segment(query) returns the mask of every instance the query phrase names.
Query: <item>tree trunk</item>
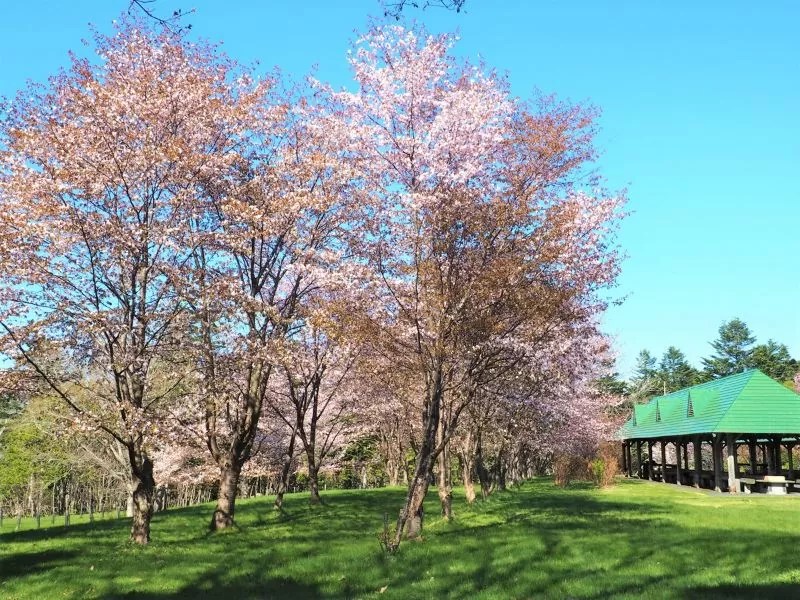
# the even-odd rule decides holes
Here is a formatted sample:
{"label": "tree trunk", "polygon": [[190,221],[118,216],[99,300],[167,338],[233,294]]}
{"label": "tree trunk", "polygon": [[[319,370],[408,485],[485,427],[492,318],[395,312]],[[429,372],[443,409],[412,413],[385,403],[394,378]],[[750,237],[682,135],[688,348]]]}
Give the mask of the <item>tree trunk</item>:
{"label": "tree trunk", "polygon": [[442,375],[441,370],[437,370],[434,377],[433,387],[431,391],[423,413],[423,438],[416,459],[416,466],[415,473],[410,485],[405,505],[400,512],[397,523],[394,544],[395,549],[399,546],[404,535],[410,539],[418,537],[422,533],[424,511],[423,506],[429,483],[435,457],[437,432],[440,416],[441,404],[443,392],[442,387]]}
{"label": "tree trunk", "polygon": [[295,440],[296,442],[295,431],[293,431],[286,454],[284,458],[275,501],[273,506],[277,510],[282,510],[283,498],[288,486],[288,482],[291,469],[291,465],[294,454]]}
{"label": "tree trunk", "polygon": [[153,465],[149,458],[145,457],[142,461],[142,465],[134,475],[135,486],[131,495],[132,505],[132,522],[130,539],[137,544],[147,544],[150,540],[150,527],[153,511],[153,496],[155,485],[153,474]]}
{"label": "tree trunk", "polygon": [[[452,488],[450,484],[449,454],[447,446],[445,444],[438,458],[438,476],[437,489],[441,507],[441,515],[449,522],[452,518]],[[441,446],[445,436],[445,425],[441,419],[437,431],[437,445]]]}
{"label": "tree trunk", "polygon": [[491,491],[491,484],[490,475],[484,463],[481,440],[480,434],[479,433],[475,455],[475,464],[481,489],[482,497],[485,500],[489,495]]}
{"label": "tree trunk", "polygon": [[219,483],[219,490],[217,504],[210,525],[210,530],[213,531],[229,528],[234,525],[234,520],[235,504],[237,493],[241,467],[231,461],[221,467]]}
{"label": "tree trunk", "polygon": [[321,504],[321,499],[319,493],[319,487],[318,478],[319,466],[310,462],[308,467],[309,475],[310,503],[312,505],[317,505]]}
{"label": "tree trunk", "polygon": [[470,504],[474,503],[476,497],[473,479],[473,473],[475,457],[475,447],[473,434],[472,430],[468,430],[466,437],[461,446],[459,455],[466,501]]}
{"label": "tree trunk", "polygon": [[136,488],[137,483],[135,479],[132,479],[127,485],[126,513],[126,517],[130,518],[133,517],[134,511],[134,500],[133,496]]}
{"label": "tree trunk", "polygon": [[473,504],[476,497],[475,488],[472,475],[473,463],[473,459],[469,455],[469,451],[465,451],[462,455],[462,474],[466,500],[468,504]]}
{"label": "tree trunk", "polygon": [[394,487],[399,485],[400,477],[400,471],[399,467],[396,463],[390,462],[387,464],[388,486]]}

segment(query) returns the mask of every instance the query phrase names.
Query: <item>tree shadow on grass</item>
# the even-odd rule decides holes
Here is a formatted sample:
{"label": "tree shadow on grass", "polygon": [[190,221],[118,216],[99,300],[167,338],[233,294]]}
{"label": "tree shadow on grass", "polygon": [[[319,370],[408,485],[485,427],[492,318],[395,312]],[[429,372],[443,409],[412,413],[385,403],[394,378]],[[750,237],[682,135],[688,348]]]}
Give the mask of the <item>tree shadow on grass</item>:
{"label": "tree shadow on grass", "polygon": [[[103,598],[295,598],[510,598],[705,597],[800,597],[800,588],[777,581],[778,574],[795,569],[793,554],[785,550],[800,544],[800,534],[794,529],[730,527],[723,518],[726,508],[686,506],[669,500],[669,495],[644,496],[597,493],[582,485],[560,490],[548,482],[535,482],[515,491],[501,492],[468,508],[460,499],[456,504],[456,521],[447,524],[435,516],[439,503],[434,489],[426,501],[429,517],[426,521],[425,542],[404,544],[397,556],[382,555],[376,537],[386,511],[392,523],[405,495],[403,489],[330,493],[324,508],[307,509],[307,496],[287,497],[288,520],[272,511],[271,500],[245,501],[236,510],[241,530],[207,537],[204,528],[208,506],[162,515],[154,529],[154,548],[141,550],[141,559],[152,560],[153,580],[133,584],[114,577],[122,566],[140,557],[140,549],[122,550],[122,560],[99,563],[94,575],[105,577]],[[0,563],[0,575],[8,568],[24,580],[32,565],[60,585],[73,574],[75,561],[92,562],[101,543],[113,544],[116,530],[103,541],[90,536],[76,542],[75,553],[27,553]],[[46,530],[15,535],[47,535]],[[746,585],[729,585],[740,580]]]}
{"label": "tree shadow on grass", "polygon": [[188,585],[175,592],[167,592],[161,593],[132,591],[121,595],[112,594],[104,597],[111,599],[164,600],[168,598],[178,600],[214,599],[235,600],[281,598],[302,600],[320,598],[324,597],[316,585],[305,582],[301,582],[288,578],[279,577],[262,580],[241,580],[231,581],[220,576],[215,572],[201,580]]}
{"label": "tree shadow on grass", "polygon": [[48,570],[55,566],[72,560],[78,554],[74,551],[52,550],[44,550],[44,551],[21,553],[16,553],[5,556],[0,556],[0,582],[9,580],[21,576],[27,576]]}
{"label": "tree shadow on grass", "polygon": [[[413,544],[402,549],[415,557],[399,561],[384,573],[391,578],[389,588],[395,589],[440,565],[425,594],[458,597],[481,594],[481,590],[500,590],[509,597],[568,597],[600,599],[610,597],[800,597],[800,587],[780,583],[770,584],[767,578],[795,568],[793,555],[785,550],[796,546],[800,540],[796,533],[765,530],[755,540],[753,532],[698,522],[696,526],[677,520],[669,503],[614,500],[565,490],[558,492],[538,488],[535,494],[523,493],[518,497],[500,496],[475,510],[497,518],[496,522],[433,533],[424,552],[417,553]],[[723,583],[741,577],[743,564],[758,548],[758,564],[771,566],[765,578],[757,571],[746,573],[746,577],[764,579],[763,583],[739,586]],[[451,555],[455,544],[459,551]]]}
{"label": "tree shadow on grass", "polygon": [[777,583],[775,584],[733,585],[723,585],[712,587],[698,586],[687,589],[685,597],[693,599],[710,599],[723,598],[729,600],[734,599],[749,600],[753,599],[766,600],[783,600],[800,598],[800,584]]}

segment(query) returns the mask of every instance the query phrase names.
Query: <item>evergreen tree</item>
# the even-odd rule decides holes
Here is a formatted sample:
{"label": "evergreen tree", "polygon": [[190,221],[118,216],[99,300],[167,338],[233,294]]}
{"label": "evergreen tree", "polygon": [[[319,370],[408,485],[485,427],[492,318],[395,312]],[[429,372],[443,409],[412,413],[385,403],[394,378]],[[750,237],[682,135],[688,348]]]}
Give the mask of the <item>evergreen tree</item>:
{"label": "evergreen tree", "polygon": [[702,359],[705,372],[712,378],[722,377],[743,371],[751,366],[752,347],[756,340],[746,324],[741,319],[735,318],[727,322],[723,322],[718,331],[720,336],[710,344],[716,353],[710,357]]}
{"label": "evergreen tree", "polygon": [[625,381],[619,378],[619,372],[615,372],[596,379],[597,386],[600,391],[609,394],[619,396],[623,396],[627,394],[627,385]]}
{"label": "evergreen tree", "polygon": [[634,368],[634,374],[632,380],[633,383],[639,383],[645,380],[654,378],[657,373],[657,359],[648,350],[644,349],[638,353],[636,360],[636,364]]}
{"label": "evergreen tree", "polygon": [[796,360],[792,358],[787,348],[784,344],[780,344],[770,339],[767,343],[756,346],[753,350],[750,359],[750,366],[758,369],[770,377],[781,382],[791,381],[795,373],[800,370],[800,366]]}
{"label": "evergreen tree", "polygon": [[657,377],[665,392],[667,393],[688,387],[700,382],[700,377],[698,371],[690,365],[685,356],[679,349],[674,346],[670,346],[665,352],[660,362]]}
{"label": "evergreen tree", "polygon": [[661,387],[658,380],[657,359],[648,350],[642,349],[637,356],[636,362],[629,386],[629,393],[634,403],[645,402],[651,398],[655,394],[660,393]]}

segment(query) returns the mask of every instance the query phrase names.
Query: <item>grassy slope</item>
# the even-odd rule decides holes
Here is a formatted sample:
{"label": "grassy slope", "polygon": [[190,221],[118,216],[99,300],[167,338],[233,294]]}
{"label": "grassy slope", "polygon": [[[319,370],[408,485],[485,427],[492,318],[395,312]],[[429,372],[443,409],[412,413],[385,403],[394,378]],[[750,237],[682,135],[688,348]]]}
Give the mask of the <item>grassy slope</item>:
{"label": "grassy slope", "polygon": [[[343,597],[411,598],[666,597],[800,597],[800,562],[795,554],[800,535],[800,498],[724,497],[629,480],[603,492],[583,485],[561,490],[542,479],[468,508],[459,497],[455,505],[457,520],[451,525],[429,516],[425,542],[406,544],[397,557],[382,556],[376,538],[385,511],[395,515],[403,496],[403,489],[325,492],[326,507],[308,508],[306,495],[288,495],[285,515],[274,514],[269,499],[250,499],[237,506],[239,530],[212,536],[205,534],[209,505],[156,515],[153,528],[154,543],[143,549],[125,543],[127,522],[115,520],[11,533],[13,522],[6,521],[0,536],[0,598],[55,598],[130,597],[150,599],[180,597],[268,598]],[[435,491],[428,499],[429,513],[437,510]]]}

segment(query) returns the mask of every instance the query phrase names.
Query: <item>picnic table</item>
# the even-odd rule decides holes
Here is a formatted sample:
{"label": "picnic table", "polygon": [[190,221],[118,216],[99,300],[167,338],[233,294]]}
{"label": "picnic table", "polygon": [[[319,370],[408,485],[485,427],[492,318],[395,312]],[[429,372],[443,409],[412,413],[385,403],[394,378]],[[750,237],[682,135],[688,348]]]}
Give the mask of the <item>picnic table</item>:
{"label": "picnic table", "polygon": [[749,494],[753,491],[758,491],[762,488],[766,488],[766,493],[770,495],[787,495],[789,486],[797,485],[797,481],[788,479],[781,475],[765,475],[743,478],[739,479],[742,490],[745,494]]}

